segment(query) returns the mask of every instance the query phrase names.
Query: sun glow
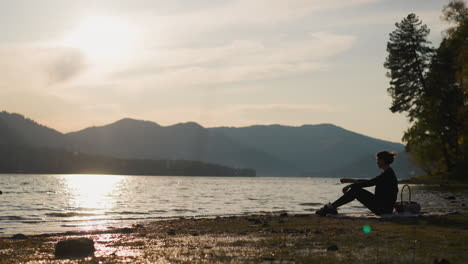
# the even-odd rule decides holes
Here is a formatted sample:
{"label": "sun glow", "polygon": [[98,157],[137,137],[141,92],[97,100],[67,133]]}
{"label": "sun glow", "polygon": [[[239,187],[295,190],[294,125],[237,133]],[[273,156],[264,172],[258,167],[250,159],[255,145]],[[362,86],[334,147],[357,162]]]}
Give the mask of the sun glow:
{"label": "sun glow", "polygon": [[107,175],[66,175],[64,179],[67,185],[67,190],[71,193],[73,198],[72,201],[74,207],[80,208],[103,209],[112,208],[114,205],[113,194],[119,190],[119,185],[122,184],[126,177],[125,176]]}
{"label": "sun glow", "polygon": [[137,30],[128,23],[115,17],[107,16],[98,16],[94,17],[89,17],[81,21],[81,22],[64,40],[64,44],[67,46],[79,49],[91,60],[115,60],[124,58],[130,56],[135,47],[137,36]]}

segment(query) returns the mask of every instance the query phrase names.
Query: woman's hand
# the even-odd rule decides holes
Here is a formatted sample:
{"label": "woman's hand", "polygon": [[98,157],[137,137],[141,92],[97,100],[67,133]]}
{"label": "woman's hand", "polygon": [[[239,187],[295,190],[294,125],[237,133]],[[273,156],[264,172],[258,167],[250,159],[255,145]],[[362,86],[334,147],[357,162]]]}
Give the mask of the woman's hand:
{"label": "woman's hand", "polygon": [[343,183],[354,183],[357,181],[354,179],[347,178],[344,178],[340,179],[340,182]]}
{"label": "woman's hand", "polygon": [[345,193],[348,192],[351,187],[351,185],[349,185],[345,186],[342,190],[344,194]]}

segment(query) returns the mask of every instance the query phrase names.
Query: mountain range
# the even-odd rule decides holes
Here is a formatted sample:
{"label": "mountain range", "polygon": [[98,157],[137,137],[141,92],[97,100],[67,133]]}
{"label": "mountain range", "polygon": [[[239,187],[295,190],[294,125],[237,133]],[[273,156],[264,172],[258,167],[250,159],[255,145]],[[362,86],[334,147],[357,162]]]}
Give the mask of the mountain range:
{"label": "mountain range", "polygon": [[375,152],[382,150],[396,151],[400,156],[396,161],[394,167],[399,176],[404,178],[419,172],[418,168],[410,162],[402,144],[377,139],[356,133],[331,124],[305,125],[296,127],[279,125],[253,126],[236,128],[230,127],[205,128],[194,122],[182,123],[170,126],[161,126],[153,122],[126,118],[105,126],[91,127],[78,131],[65,134],[37,123],[21,115],[1,111],[0,119],[0,142],[5,141],[21,142],[39,148],[45,148],[120,159],[145,160],[185,160],[198,161],[237,168],[254,168],[259,176],[298,176],[321,177],[371,177],[380,173],[375,165]]}

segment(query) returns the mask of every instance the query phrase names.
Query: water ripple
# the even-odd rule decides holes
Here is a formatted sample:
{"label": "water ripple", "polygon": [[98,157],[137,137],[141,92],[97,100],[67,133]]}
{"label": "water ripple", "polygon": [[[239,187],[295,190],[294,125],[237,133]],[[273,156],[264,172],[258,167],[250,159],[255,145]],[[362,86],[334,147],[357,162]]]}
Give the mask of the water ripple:
{"label": "water ripple", "polygon": [[[175,218],[183,216],[217,216],[281,212],[309,214],[325,204],[338,198],[341,193],[342,186],[337,179],[280,178],[165,177],[119,176],[45,175],[0,175],[4,193],[0,198],[0,225],[2,234],[54,232],[95,228],[105,228],[111,225],[123,225],[138,221]],[[443,193],[412,185],[413,194],[412,198],[423,205],[423,210],[440,211],[449,211],[466,206],[468,199],[459,193]],[[368,210],[357,202],[341,207],[339,212],[363,212]],[[451,200],[444,199],[449,194],[457,199]]]}

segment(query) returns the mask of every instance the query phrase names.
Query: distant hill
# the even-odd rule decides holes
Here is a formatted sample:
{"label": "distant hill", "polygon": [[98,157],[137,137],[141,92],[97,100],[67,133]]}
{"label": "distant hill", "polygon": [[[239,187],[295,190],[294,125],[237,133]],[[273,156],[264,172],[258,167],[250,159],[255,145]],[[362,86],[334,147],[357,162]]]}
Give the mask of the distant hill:
{"label": "distant hill", "polygon": [[11,128],[10,127],[7,122],[0,118],[0,145],[13,144],[19,145],[23,141],[19,135]]}
{"label": "distant hill", "polygon": [[73,150],[75,143],[67,142],[65,135],[52,129],[40,125],[29,119],[17,114],[10,114],[6,112],[0,112],[0,173],[77,173],[146,175],[217,176],[255,176],[256,172],[252,169],[238,168],[233,168],[226,166],[193,160],[178,159],[174,160],[160,159],[116,158],[112,156],[90,154],[93,150],[83,153]]}
{"label": "distant hill", "polygon": [[394,151],[402,154],[394,166],[400,177],[407,177],[417,168],[409,163],[402,144],[385,141],[365,136],[331,124],[307,125],[298,127],[274,125],[268,126],[254,126],[238,128],[223,127],[213,128],[205,128],[194,122],[177,124],[172,126],[161,126],[156,123],[126,118],[105,126],[87,128],[76,132],[65,134],[43,126],[19,115],[2,112],[0,118],[8,126],[15,129],[21,137],[34,146],[52,148],[72,152],[123,159],[166,160],[192,160],[238,168],[254,168],[259,176],[304,176],[337,177],[345,174],[368,177],[375,176],[378,170],[375,166],[375,153],[380,150]]}
{"label": "distant hill", "polygon": [[[3,123],[3,127],[15,135],[15,141],[24,144],[28,144],[33,146],[44,147],[48,147],[52,148],[61,149],[65,148],[66,144],[65,139],[63,134],[55,130],[39,124],[34,121],[23,116],[19,114],[10,113],[6,112],[0,112],[0,124]],[[5,130],[0,127],[0,133],[4,133]]]}
{"label": "distant hill", "polygon": [[225,165],[237,168],[254,168],[265,173],[287,172],[292,170],[291,165],[265,152],[241,144],[224,135],[212,132],[195,123],[184,123],[163,127],[151,122],[135,120],[127,118],[105,126],[88,128],[77,132],[66,134],[66,138],[70,148],[79,152],[125,158],[149,159],[194,160]]}
{"label": "distant hill", "polygon": [[318,125],[305,125],[297,127],[276,125],[262,126],[253,126],[237,128],[229,127],[210,128],[209,130],[221,133],[237,141],[272,155],[291,164],[300,171],[300,176],[329,177],[369,177],[376,176],[379,172],[375,164],[375,153],[381,150],[386,150],[399,153],[400,157],[395,161],[394,169],[400,172],[401,177],[406,177],[418,172],[418,168],[410,163],[404,149],[403,144],[386,141],[373,138],[347,130],[331,124],[320,124]]}

